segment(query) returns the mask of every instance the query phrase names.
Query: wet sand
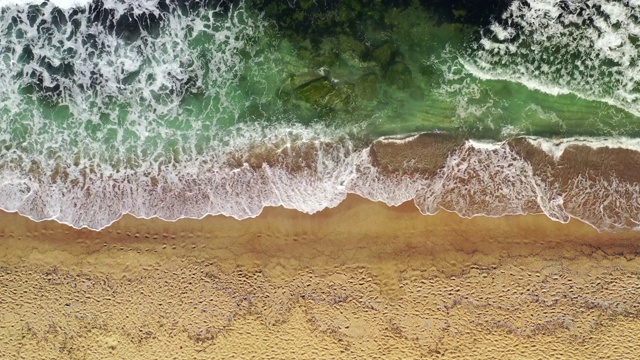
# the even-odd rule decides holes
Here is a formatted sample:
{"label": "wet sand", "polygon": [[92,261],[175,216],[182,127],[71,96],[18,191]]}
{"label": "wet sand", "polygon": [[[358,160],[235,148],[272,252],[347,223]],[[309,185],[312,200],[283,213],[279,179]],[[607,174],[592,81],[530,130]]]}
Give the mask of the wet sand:
{"label": "wet sand", "polygon": [[365,358],[407,359],[432,358],[638,358],[640,354],[640,304],[637,300],[640,293],[640,232],[602,233],[579,221],[563,224],[538,215],[464,219],[445,211],[433,216],[422,216],[411,202],[395,208],[351,196],[337,208],[310,215],[279,208],[266,209],[260,217],[241,221],[220,216],[173,222],[126,217],[101,232],[75,229],[49,221],[37,223],[16,214],[0,213],[0,359],[157,359],[266,358],[270,359]]}

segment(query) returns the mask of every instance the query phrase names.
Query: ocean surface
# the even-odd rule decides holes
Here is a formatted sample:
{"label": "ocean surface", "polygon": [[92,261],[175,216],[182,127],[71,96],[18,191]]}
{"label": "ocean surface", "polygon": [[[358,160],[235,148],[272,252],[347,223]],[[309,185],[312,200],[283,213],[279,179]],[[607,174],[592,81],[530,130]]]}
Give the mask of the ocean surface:
{"label": "ocean surface", "polygon": [[463,1],[297,0],[194,1],[184,0],[62,0],[36,1],[0,0],[0,208],[39,220],[52,219],[79,228],[102,229],[126,214],[171,220],[221,214],[241,219],[258,216],[266,206],[282,206],[310,213],[336,206],[351,193],[394,206],[411,200],[424,215],[450,210],[467,217],[542,213],[564,223],[575,217],[605,232],[639,228],[640,215],[640,0],[578,0],[479,1],[470,6]]}

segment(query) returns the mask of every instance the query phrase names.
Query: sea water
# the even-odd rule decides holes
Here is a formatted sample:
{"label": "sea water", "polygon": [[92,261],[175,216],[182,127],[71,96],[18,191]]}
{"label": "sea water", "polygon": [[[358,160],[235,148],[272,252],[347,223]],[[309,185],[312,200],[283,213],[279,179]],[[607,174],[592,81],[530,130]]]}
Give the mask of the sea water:
{"label": "sea water", "polygon": [[352,193],[392,205],[412,200],[424,215],[446,209],[466,217],[542,213],[559,222],[578,217],[603,231],[636,228],[640,219],[640,189],[634,169],[640,162],[640,74],[638,70],[640,2],[634,1],[562,1],[546,0],[514,1],[481,24],[465,20],[464,8],[443,16],[443,10],[414,2],[363,7],[360,1],[326,2],[102,0],[10,1],[0,1],[0,208],[39,220],[52,219],[75,227],[104,228],[125,214],[168,219],[223,214],[241,219],[259,215],[265,206],[282,206],[310,213],[335,206]]}

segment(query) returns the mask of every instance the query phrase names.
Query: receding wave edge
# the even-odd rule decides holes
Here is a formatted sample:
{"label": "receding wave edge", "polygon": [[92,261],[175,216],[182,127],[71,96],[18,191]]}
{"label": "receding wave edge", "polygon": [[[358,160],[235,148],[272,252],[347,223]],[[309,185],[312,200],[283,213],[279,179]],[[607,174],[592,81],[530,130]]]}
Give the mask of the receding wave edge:
{"label": "receding wave edge", "polygon": [[310,214],[339,205],[350,193],[394,207],[411,200],[422,214],[434,214],[441,210],[454,212],[463,217],[545,214],[551,219],[565,223],[574,217],[601,231],[637,230],[640,217],[640,177],[636,170],[640,168],[640,140],[621,138],[548,139],[533,137],[521,137],[503,141],[468,140],[444,133],[426,133],[400,137],[385,137],[360,146],[347,138],[293,135],[289,132],[287,136],[271,137],[270,141],[250,141],[215,156],[211,154],[203,159],[116,171],[103,171],[98,164],[59,169],[33,163],[27,167],[1,165],[0,209],[19,213],[36,221],[53,220],[78,228],[103,229],[126,214],[141,218],[159,218],[170,221],[185,218],[201,218],[208,215],[222,215],[243,219],[259,216],[265,207],[281,206]]}

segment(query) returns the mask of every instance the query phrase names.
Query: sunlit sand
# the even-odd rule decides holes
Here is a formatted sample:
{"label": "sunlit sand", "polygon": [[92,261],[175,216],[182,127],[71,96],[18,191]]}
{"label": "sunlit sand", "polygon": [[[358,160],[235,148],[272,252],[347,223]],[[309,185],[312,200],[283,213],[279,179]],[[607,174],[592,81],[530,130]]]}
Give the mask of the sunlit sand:
{"label": "sunlit sand", "polygon": [[15,214],[1,214],[0,236],[1,332],[1,358],[141,359],[164,358],[379,358],[511,358],[633,358],[640,348],[632,333],[640,330],[638,295],[638,233],[600,233],[577,220],[565,225],[540,216],[464,219],[445,211],[433,216],[422,216],[411,203],[392,208],[353,196],[337,208],[313,215],[272,207],[256,218],[240,221],[220,216],[172,222],[125,217],[104,231],[77,230],[50,221],[37,223]]}

